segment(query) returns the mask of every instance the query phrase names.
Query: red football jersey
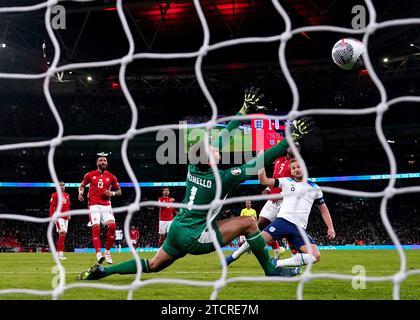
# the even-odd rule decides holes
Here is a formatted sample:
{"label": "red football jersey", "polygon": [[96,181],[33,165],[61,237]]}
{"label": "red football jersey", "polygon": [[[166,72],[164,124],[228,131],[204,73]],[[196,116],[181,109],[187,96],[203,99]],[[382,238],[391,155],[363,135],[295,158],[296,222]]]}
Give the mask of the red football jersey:
{"label": "red football jersey", "polygon": [[[62,204],[61,213],[68,211],[70,211],[70,197],[68,193],[64,192],[62,194]],[[49,215],[52,216],[56,209],[58,204],[58,193],[56,192],[51,195],[50,204],[50,208]],[[63,219],[68,220],[68,217],[63,217]]]}
{"label": "red football jersey", "polygon": [[111,186],[115,189],[119,189],[120,187],[116,178],[113,174],[106,170],[102,174],[98,169],[93,171],[89,172],[85,175],[82,183],[85,185],[90,183],[88,194],[88,206],[95,205],[102,205],[107,206],[111,205],[110,197],[107,196],[103,193],[107,190],[111,190]]}
{"label": "red football jersey", "polygon": [[[276,159],[274,163],[273,178],[275,179],[287,177],[291,177],[290,166],[290,162],[285,155]],[[280,188],[270,188],[270,192],[271,194],[276,193],[281,193],[282,189]]]}
{"label": "red football jersey", "polygon": [[132,231],[131,229],[130,232],[130,238],[133,240],[137,240],[139,237],[139,232],[136,230]]}
{"label": "red football jersey", "polygon": [[[169,221],[173,220],[173,214],[175,210],[175,208],[171,207],[160,207],[160,211],[159,220],[164,221]],[[171,202],[171,197],[169,197],[161,196],[163,197],[159,197],[158,200],[160,202]]]}

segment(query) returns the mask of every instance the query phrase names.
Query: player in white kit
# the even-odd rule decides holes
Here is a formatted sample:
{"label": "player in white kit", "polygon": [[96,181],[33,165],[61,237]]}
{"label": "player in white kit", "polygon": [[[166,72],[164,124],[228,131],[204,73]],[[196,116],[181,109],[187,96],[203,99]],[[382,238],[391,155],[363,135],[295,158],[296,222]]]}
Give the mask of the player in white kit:
{"label": "player in white kit", "polygon": [[[273,199],[266,202],[259,215],[258,222],[258,226],[260,230],[264,230],[264,228],[275,220],[280,209],[282,201],[282,199]],[[295,158],[294,157],[293,153],[290,147],[287,150],[287,155],[277,158],[274,163],[273,174],[272,178],[275,179],[286,177],[291,177],[290,168],[290,160]],[[233,253],[233,254],[226,257],[226,264],[229,265],[242,256],[245,252],[249,252],[249,246],[247,242],[240,244],[240,248]],[[278,241],[274,241],[268,244],[273,248],[274,254],[274,258],[278,258],[280,254],[280,247]],[[263,194],[272,194],[281,193],[281,188],[271,188],[267,187],[263,192]],[[300,149],[300,144],[297,142],[294,143],[299,151]]]}
{"label": "player in white kit", "polygon": [[304,182],[303,177],[302,170],[296,159],[290,161],[291,178],[283,178],[275,179],[267,177],[264,169],[259,170],[259,179],[260,183],[269,187],[282,187],[283,202],[275,220],[271,224],[266,227],[262,233],[266,243],[275,240],[281,241],[282,238],[286,238],[299,253],[290,258],[281,260],[274,259],[274,263],[278,266],[300,266],[305,265],[311,262],[315,263],[319,261],[320,255],[317,245],[310,235],[306,233],[310,244],[306,244],[299,231],[298,226],[305,232],[313,203],[317,204],[327,228],[327,237],[330,241],[335,238],[335,233],[331,216],[323,198],[323,194],[319,186],[310,181]]}
{"label": "player in white kit", "polygon": [[116,245],[118,249],[118,252],[121,253],[121,246],[123,238],[123,230],[119,229],[117,229],[116,232]]}

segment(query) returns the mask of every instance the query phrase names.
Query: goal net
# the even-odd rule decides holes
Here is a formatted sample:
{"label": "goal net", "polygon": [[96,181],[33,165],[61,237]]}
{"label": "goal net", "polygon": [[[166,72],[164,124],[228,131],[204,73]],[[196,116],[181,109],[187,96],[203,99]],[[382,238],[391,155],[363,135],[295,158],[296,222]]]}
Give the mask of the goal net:
{"label": "goal net", "polygon": [[[381,199],[380,216],[388,234],[396,247],[400,260],[400,269],[394,274],[389,276],[365,277],[366,282],[393,282],[393,299],[400,299],[400,286],[407,277],[420,274],[420,270],[407,270],[407,260],[402,246],[389,220],[387,213],[387,202],[396,195],[420,192],[420,186],[396,188],[397,169],[395,156],[385,136],[382,124],[383,118],[388,109],[402,102],[420,102],[420,96],[401,96],[390,100],[384,85],[379,78],[372,64],[368,49],[362,55],[369,75],[380,93],[380,104],[358,109],[315,109],[299,110],[300,102],[299,90],[286,62],[286,48],[292,37],[304,32],[330,32],[363,35],[363,43],[368,48],[371,36],[379,29],[412,24],[420,24],[420,19],[397,19],[381,22],[377,21],[375,7],[371,0],[364,0],[369,16],[369,21],[365,28],[357,29],[323,25],[292,28],[292,24],[287,12],[279,1],[272,0],[273,6],[285,23],[285,30],[280,34],[272,36],[238,38],[211,44],[210,40],[211,32],[199,0],[194,0],[195,9],[202,27],[203,41],[199,49],[191,52],[167,53],[136,53],[135,42],[128,23],[122,0],[117,0],[116,9],[129,46],[127,53],[120,58],[111,60],[59,65],[62,49],[51,25],[53,7],[65,1],[52,0],[29,6],[0,7],[0,14],[14,14],[39,10],[45,10],[45,26],[54,49],[54,55],[47,71],[39,74],[11,73],[0,73],[0,79],[43,79],[43,92],[59,129],[56,137],[43,141],[7,144],[0,145],[0,151],[18,149],[48,147],[48,167],[57,192],[61,194],[54,158],[57,147],[67,141],[121,141],[121,154],[125,169],[134,187],[135,197],[131,204],[113,209],[116,213],[127,212],[124,228],[124,236],[129,239],[130,222],[134,214],[142,207],[163,205],[156,201],[142,201],[139,182],[130,164],[127,150],[130,140],[139,135],[156,132],[164,128],[180,130],[189,128],[188,124],[182,125],[177,124],[154,126],[138,129],[139,112],[127,86],[126,79],[127,66],[133,61],[151,59],[162,60],[195,58],[195,74],[200,88],[211,108],[212,114],[211,119],[198,125],[207,130],[207,134],[220,123],[229,120],[255,119],[257,115],[244,117],[232,116],[218,118],[218,108],[204,80],[202,70],[203,58],[211,51],[243,44],[266,43],[278,43],[278,61],[292,93],[293,99],[292,107],[285,116],[266,116],[271,119],[291,121],[303,116],[320,115],[365,115],[372,114],[376,116],[375,128],[377,136],[386,154],[390,169],[390,178],[387,186],[381,192],[362,192],[331,187],[321,187],[325,193],[359,197]],[[79,69],[97,68],[110,66],[119,66],[119,84],[132,113],[131,126],[124,134],[118,135],[97,134],[87,135],[64,135],[64,125],[50,91],[51,79],[64,72]],[[222,266],[219,278],[215,281],[196,281],[161,277],[147,280],[141,280],[142,271],[138,252],[132,251],[138,267],[138,273],[129,285],[110,285],[104,281],[100,283],[74,282],[69,284],[66,280],[66,271],[57,257],[53,236],[54,225],[60,215],[57,211],[52,217],[41,218],[10,214],[1,214],[0,218],[41,224],[48,223],[48,243],[59,273],[59,284],[51,290],[18,289],[14,288],[0,290],[0,296],[18,293],[31,295],[50,296],[54,299],[58,299],[68,290],[78,288],[91,288],[128,291],[128,299],[132,299],[133,293],[145,286],[159,284],[179,284],[191,286],[206,286],[212,288],[210,299],[217,299],[220,289],[233,283],[244,282],[297,282],[297,299],[304,299],[304,285],[316,279],[331,279],[351,281],[354,276],[334,273],[314,273],[310,263],[302,275],[293,278],[271,277],[228,277],[228,271],[222,249],[214,237],[213,241]],[[209,210],[207,222],[211,230],[212,213],[222,204],[240,203],[246,200],[268,200],[271,196],[259,195],[221,199],[221,180],[216,167],[211,165],[216,177],[217,190],[215,199],[204,208]],[[300,163],[305,164],[292,142],[289,129],[286,129],[286,137]],[[68,215],[88,215],[88,209],[70,211]],[[186,208],[188,204],[172,203],[174,208]],[[305,233],[300,230],[308,245],[309,240]],[[306,166],[304,166],[304,177],[308,177]],[[63,206],[59,197],[58,211]],[[130,242],[129,248],[134,249]],[[78,2],[86,2],[81,0],[74,0]]]}

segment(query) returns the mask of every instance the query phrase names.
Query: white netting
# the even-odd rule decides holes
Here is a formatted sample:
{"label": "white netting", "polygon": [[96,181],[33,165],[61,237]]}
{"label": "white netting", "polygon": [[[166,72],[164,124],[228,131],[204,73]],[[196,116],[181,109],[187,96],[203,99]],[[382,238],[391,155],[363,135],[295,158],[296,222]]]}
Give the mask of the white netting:
{"label": "white netting", "polygon": [[[60,47],[51,26],[51,8],[61,1],[52,0],[32,6],[8,7],[0,7],[0,13],[28,12],[45,8],[45,25],[55,50],[54,58],[47,72],[39,74],[0,73],[0,78],[17,79],[44,79],[43,91],[49,106],[57,122],[59,130],[55,138],[44,141],[1,145],[0,150],[45,147],[49,146],[48,164],[52,179],[59,194],[58,211],[50,218],[37,218],[20,215],[2,214],[0,218],[38,223],[48,223],[48,242],[58,270],[60,279],[58,286],[52,290],[10,289],[0,290],[0,295],[18,293],[36,295],[51,295],[53,299],[57,299],[67,290],[75,288],[94,288],[110,290],[128,290],[128,299],[132,298],[133,292],[144,286],[155,284],[181,284],[193,286],[208,286],[214,288],[210,298],[217,299],[219,290],[230,283],[243,281],[256,282],[298,282],[297,299],[303,299],[304,284],[314,279],[353,280],[353,275],[325,273],[312,273],[310,264],[301,276],[293,278],[265,277],[235,277],[227,279],[227,269],[222,251],[215,238],[213,240],[223,266],[220,278],[215,281],[193,281],[165,278],[141,280],[141,266],[138,254],[134,250],[132,244],[128,243],[136,261],[138,272],[130,285],[120,286],[103,283],[79,283],[66,284],[64,268],[58,260],[52,234],[55,221],[59,218],[62,204],[61,193],[53,161],[56,147],[66,141],[79,140],[122,140],[121,152],[124,165],[135,188],[135,200],[128,206],[114,208],[115,213],[128,211],[124,226],[125,237],[129,239],[129,228],[132,215],[142,207],[149,206],[164,206],[156,201],[140,202],[141,194],[137,179],[128,160],[127,149],[130,139],[138,135],[163,129],[186,129],[188,125],[164,125],[137,129],[138,111],[125,82],[125,73],[128,64],[136,59],[167,59],[196,58],[195,73],[200,87],[212,109],[212,119],[200,126],[206,128],[206,136],[217,123],[237,119],[252,119],[256,116],[231,116],[217,119],[218,109],[204,82],[201,69],[203,57],[210,51],[246,43],[280,42],[279,51],[279,63],[293,94],[293,105],[287,116],[267,116],[271,119],[290,120],[306,115],[359,115],[376,113],[376,133],[386,153],[390,167],[390,179],[387,187],[381,192],[362,192],[330,187],[321,187],[324,192],[367,198],[381,198],[380,214],[383,224],[396,247],[400,258],[400,270],[392,276],[376,277],[366,277],[366,282],[378,282],[389,281],[393,282],[393,299],[400,299],[400,284],[410,275],[420,274],[420,269],[407,271],[404,251],[389,221],[387,214],[387,201],[395,195],[420,192],[420,186],[401,188],[395,188],[396,176],[396,163],[394,155],[386,140],[382,128],[382,116],[391,106],[403,102],[420,102],[420,97],[404,96],[389,100],[384,86],[373,69],[368,50],[362,54],[367,70],[380,93],[381,101],[377,106],[360,109],[311,109],[299,112],[299,92],[286,64],[285,51],[287,43],[293,36],[301,32],[321,31],[354,34],[364,34],[363,41],[367,48],[369,38],[377,29],[412,24],[420,24],[420,19],[398,19],[377,23],[376,18],[376,10],[371,0],[365,0],[369,13],[370,21],[366,28],[358,30],[333,26],[311,26],[292,29],[290,19],[279,1],[272,0],[273,5],[284,20],[286,27],[282,34],[268,37],[249,37],[209,44],[210,34],[199,0],[194,0],[194,4],[203,29],[204,37],[200,50],[194,52],[161,54],[149,53],[134,54],[135,46],[122,6],[122,0],[117,0],[117,12],[129,44],[129,51],[123,58],[105,61],[69,64],[57,67],[60,59]],[[83,135],[63,136],[63,124],[49,90],[50,79],[58,72],[75,69],[106,67],[120,64],[119,79],[123,93],[128,102],[132,112],[132,121],[129,129],[124,135]],[[236,203],[246,200],[267,200],[274,196],[235,197],[225,200],[221,199],[221,180],[216,167],[212,166],[216,179],[216,197],[210,204],[201,206],[193,205],[192,208],[209,210],[207,221],[211,230],[212,212],[222,204]],[[291,139],[289,129],[286,127],[286,137],[299,161],[304,164]],[[88,215],[87,210],[71,210],[68,215]],[[173,207],[180,208],[188,206],[174,202]],[[306,166],[304,165],[304,178],[308,177]],[[301,231],[306,243],[309,243],[306,234]],[[90,0],[68,0],[79,2],[90,2]]]}

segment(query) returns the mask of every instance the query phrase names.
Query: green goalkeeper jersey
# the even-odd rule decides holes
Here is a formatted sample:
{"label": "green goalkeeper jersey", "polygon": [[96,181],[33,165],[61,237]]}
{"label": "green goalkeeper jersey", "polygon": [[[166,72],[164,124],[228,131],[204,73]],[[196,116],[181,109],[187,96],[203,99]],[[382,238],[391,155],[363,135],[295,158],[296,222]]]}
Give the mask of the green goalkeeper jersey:
{"label": "green goalkeeper jersey", "polygon": [[[189,206],[196,205],[206,205],[211,203],[215,197],[216,191],[216,180],[211,168],[208,170],[203,172],[193,165],[189,165],[186,182],[186,193],[183,202]],[[221,181],[221,185],[222,189],[221,198],[224,198],[233,187],[248,179],[246,172],[246,165],[225,170],[219,170]],[[209,210],[203,209],[200,210],[189,208],[182,208],[179,213],[175,218],[179,222],[187,227],[196,228],[206,223],[206,217]],[[221,208],[219,208],[212,214],[217,215]]]}
{"label": "green goalkeeper jersey", "polygon": [[[186,182],[186,193],[183,202],[188,208],[181,208],[172,223],[165,241],[162,247],[164,251],[170,256],[178,258],[187,254],[204,254],[214,251],[213,239],[210,231],[207,227],[207,219],[208,209],[199,209],[193,208],[193,205],[208,205],[214,200],[216,192],[216,182],[214,174],[211,167],[202,170],[201,166],[189,164]],[[221,180],[221,199],[225,198],[230,191],[236,186],[250,178],[254,177],[258,175],[258,169],[273,163],[275,159],[286,154],[288,145],[285,139],[275,146],[267,150],[261,155],[242,165],[225,170],[218,170]],[[225,143],[230,142],[230,132],[240,126],[241,121],[235,120],[230,122],[213,143],[212,146],[218,147],[220,151]],[[216,219],[222,208],[218,208],[212,212],[212,225],[219,244],[223,245],[223,238],[217,226]]]}
{"label": "green goalkeeper jersey", "polygon": [[[230,191],[236,186],[250,178],[257,176],[259,168],[272,163],[277,158],[285,154],[288,147],[286,139],[280,142],[280,143],[264,152],[264,154],[242,165],[225,170],[218,170],[221,180],[221,199],[225,198]],[[211,203],[215,197],[216,191],[216,182],[214,174],[211,168],[205,171],[200,171],[196,165],[189,164],[186,182],[186,194],[183,203],[190,206],[195,205],[207,205]],[[190,230],[202,231],[206,223],[206,218],[208,213],[208,209],[194,209],[189,207],[187,208],[182,208],[173,220]],[[231,121],[225,131],[228,132],[238,127],[241,121]],[[213,222],[219,213],[221,208],[219,208],[212,213]],[[219,146],[224,133],[222,132],[219,139],[212,144]]]}

